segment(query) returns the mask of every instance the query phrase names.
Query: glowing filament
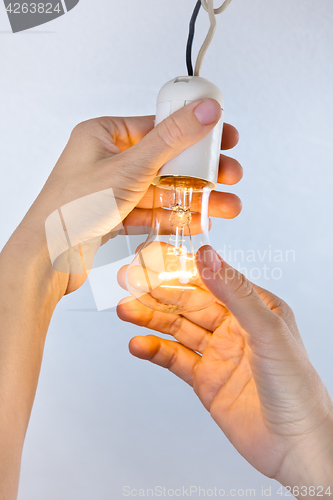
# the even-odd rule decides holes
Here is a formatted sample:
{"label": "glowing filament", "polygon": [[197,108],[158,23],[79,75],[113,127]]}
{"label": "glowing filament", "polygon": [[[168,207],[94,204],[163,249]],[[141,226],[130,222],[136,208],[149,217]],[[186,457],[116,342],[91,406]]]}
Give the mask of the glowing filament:
{"label": "glowing filament", "polygon": [[196,276],[196,273],[192,271],[179,271],[175,272],[162,272],[159,274],[159,278],[163,281],[169,281],[175,279],[180,279],[180,277],[183,281],[185,279],[189,280]]}

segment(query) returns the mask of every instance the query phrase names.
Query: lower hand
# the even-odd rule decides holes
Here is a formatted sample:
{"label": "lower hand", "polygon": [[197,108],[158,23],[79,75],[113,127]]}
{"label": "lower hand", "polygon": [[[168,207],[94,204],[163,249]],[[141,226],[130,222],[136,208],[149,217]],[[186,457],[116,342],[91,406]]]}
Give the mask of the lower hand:
{"label": "lower hand", "polygon": [[156,336],[136,337],[132,339],[129,346],[132,354],[168,369],[193,387],[203,404],[234,446],[254,467],[267,476],[278,480],[285,485],[333,487],[333,405],[325,387],[310,361],[307,354],[290,307],[280,299],[269,292],[252,284],[220,258],[211,247],[202,247],[197,254],[197,264],[203,284],[217,299],[210,307],[198,312],[181,315],[166,314],[152,310],[132,298],[124,299],[118,306],[118,314],[121,319],[166,334],[172,335],[177,342],[163,339]]}

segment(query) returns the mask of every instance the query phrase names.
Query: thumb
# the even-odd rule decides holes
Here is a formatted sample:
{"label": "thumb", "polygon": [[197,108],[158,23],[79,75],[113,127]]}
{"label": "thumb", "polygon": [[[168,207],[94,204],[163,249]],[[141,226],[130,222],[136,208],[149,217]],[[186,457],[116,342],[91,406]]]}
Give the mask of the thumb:
{"label": "thumb", "polygon": [[[247,332],[252,340],[257,341],[262,344],[280,344],[285,332],[289,336],[287,327],[283,319],[276,314],[265,304],[256,291],[253,284],[243,275],[228,264],[219,256],[211,246],[206,245],[200,248],[196,256],[196,262],[202,281],[207,288],[232,314],[236,319],[241,327]],[[277,330],[281,333],[277,337]]]}
{"label": "thumb", "polygon": [[144,170],[145,175],[155,176],[159,169],[166,163],[178,155],[187,148],[198,142],[206,136],[214,127],[218,122],[221,116],[221,107],[219,103],[212,99],[206,99],[188,104],[161,122],[140,141],[134,146],[125,152],[126,158],[134,165],[137,173],[141,166]]}

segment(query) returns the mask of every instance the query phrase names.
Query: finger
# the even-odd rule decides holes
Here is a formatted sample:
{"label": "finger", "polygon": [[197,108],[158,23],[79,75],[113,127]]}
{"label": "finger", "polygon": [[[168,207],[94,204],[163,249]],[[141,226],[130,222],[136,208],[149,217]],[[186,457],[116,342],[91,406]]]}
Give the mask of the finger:
{"label": "finger", "polygon": [[252,283],[241,274],[229,265],[209,246],[204,246],[199,249],[196,259],[197,266],[202,280],[207,288],[234,316],[240,325],[248,335],[250,345],[253,345],[262,352],[271,351],[273,346],[278,350],[288,342],[290,338],[290,332],[285,323],[280,317],[273,313],[271,309],[265,304],[256,291]]}
{"label": "finger", "polygon": [[154,116],[149,116],[128,118],[116,117],[106,117],[104,116],[79,123],[72,131],[71,138],[67,146],[62,155],[62,159],[70,158],[74,156],[86,162],[95,162],[102,159],[108,159],[130,148],[141,140],[154,126]]}
{"label": "finger", "polygon": [[[158,239],[155,241],[151,241],[142,248],[140,254],[140,260],[138,261],[138,265],[142,264],[148,269],[156,273],[177,271],[177,266],[179,263],[179,255],[173,252],[175,247],[171,244],[160,241]],[[195,257],[191,252],[182,253],[182,261],[181,270],[189,273],[189,277],[194,279],[196,284],[200,286],[202,282],[197,272],[195,262]]]}
{"label": "finger", "polygon": [[234,194],[230,193],[225,193],[217,191],[212,191],[209,202],[209,216],[214,217],[228,219],[232,219],[238,216],[242,209],[242,203],[239,197]]}
{"label": "finger", "polygon": [[141,302],[153,309],[169,313],[179,313],[202,310],[212,304],[215,300],[211,293],[206,290],[196,268],[194,256],[190,253],[182,256],[180,261],[178,255],[172,251],[173,247],[168,244],[158,241],[154,241],[144,246],[127,269],[126,277],[123,267],[118,274],[118,279],[121,286],[126,289]]}
{"label": "finger", "polygon": [[[153,288],[153,286],[157,287],[162,282],[161,278],[158,278],[157,273],[148,268],[146,273],[139,265],[133,266],[133,262],[131,265],[135,268],[130,278],[131,283],[129,284],[134,288],[142,289],[142,291],[148,291]],[[128,265],[123,265],[119,270],[117,274],[117,280],[120,287],[128,291],[127,272],[130,266]],[[204,285],[201,280],[199,275],[196,277],[192,278],[191,283],[199,288],[205,289]],[[175,283],[175,281],[169,280],[168,283],[170,284]],[[210,298],[209,303],[213,301]],[[136,259],[138,263],[140,259]],[[150,264],[152,268],[155,266]]]}
{"label": "finger", "polygon": [[229,124],[225,123],[223,127],[223,131],[221,149],[223,150],[227,150],[231,149],[237,145],[239,141],[239,133],[237,129],[233,126]]}
{"label": "finger", "polygon": [[243,175],[243,169],[239,162],[235,159],[221,154],[220,158],[218,178],[218,183],[226,185],[233,185],[238,183],[242,179]]}
{"label": "finger", "polygon": [[[103,117],[93,120],[98,120],[107,130],[114,141],[115,142],[125,146],[120,150],[128,149],[131,145],[135,145],[145,137],[154,127],[155,115],[147,115],[149,116],[127,117]],[[221,149],[226,150],[231,149],[236,146],[239,140],[239,134],[236,128],[229,124],[225,123],[223,130]]]}
{"label": "finger", "polygon": [[122,130],[123,135],[128,135],[133,146],[134,145],[141,141],[154,127],[154,123],[155,117],[153,114],[148,116],[131,117],[121,118],[125,127],[125,130]]}
{"label": "finger", "polygon": [[125,117],[104,117],[97,119],[102,126],[107,131],[113,142],[119,149],[121,152],[136,144],[154,128],[154,122],[155,116],[149,115],[151,116]]}
{"label": "finger", "polygon": [[141,179],[141,183],[147,184],[146,190],[160,168],[166,163],[177,156],[183,151],[201,140],[210,132],[219,121],[221,114],[221,108],[218,102],[212,99],[206,99],[188,104],[161,122],[122,156],[122,169],[119,169],[119,176],[123,171],[128,183],[128,169],[124,168],[124,162],[131,166],[135,165],[135,177]]}
{"label": "finger", "polygon": [[305,349],[305,347],[299,331],[297,325],[295,317],[293,312],[289,305],[277,296],[267,290],[262,288],[255,284],[254,287],[260,297],[264,302],[272,311],[283,319],[301,346]]}
{"label": "finger", "polygon": [[[187,319],[193,324],[197,325],[207,331],[213,332],[221,325],[230,314],[228,310],[222,305],[216,302],[203,309],[199,311],[183,313],[182,315]],[[117,276],[118,284],[125,290],[127,290],[126,281],[126,276],[127,270],[129,266],[127,265],[121,268],[118,272]],[[152,315],[153,309],[148,308],[148,309]],[[159,331],[163,331],[158,328],[157,329]],[[143,304],[142,307],[146,307]],[[169,315],[173,317],[175,315]],[[147,327],[149,326],[143,325]]]}
{"label": "finger", "polygon": [[[127,234],[132,234],[130,228],[140,226],[147,228],[152,227],[152,221],[153,211],[146,209],[134,209],[126,218],[123,222],[123,225],[128,229]],[[159,219],[159,235],[170,235],[171,232],[173,232],[173,226],[170,219],[170,211],[164,210],[160,210]],[[201,218],[200,214],[193,214],[192,219],[190,225],[191,235],[201,234],[203,231],[201,222]],[[186,237],[189,234],[188,227],[185,227],[185,233]],[[139,234],[136,231],[135,234]]]}
{"label": "finger", "polygon": [[121,320],[135,324],[164,334],[171,335],[182,344],[192,350],[202,353],[209,343],[211,338],[211,333],[181,316],[176,314],[169,314],[153,310],[136,300],[130,301],[125,299],[120,302],[117,307],[117,312],[118,316]]}
{"label": "finger", "polygon": [[117,281],[121,288],[122,288],[125,290],[127,290],[126,281],[126,276],[127,270],[129,266],[127,265],[125,265],[120,268],[117,274]]}
{"label": "finger", "polygon": [[194,377],[196,365],[201,359],[200,355],[194,352],[177,342],[161,339],[155,336],[150,335],[145,337],[134,337],[129,344],[129,349],[131,354],[141,359],[148,360],[153,363],[166,368],[191,386],[193,386]]}
{"label": "finger", "polygon": [[[224,306],[216,302],[215,302],[206,308],[199,311],[183,313],[182,315],[187,319],[193,324],[197,325],[207,331],[212,332],[222,324],[222,323],[230,313]],[[125,290],[127,290],[126,283],[126,274],[128,267],[127,265],[121,268],[118,272],[117,279],[120,286]],[[148,309],[152,315],[153,309],[148,308]],[[169,315],[166,316],[175,317],[175,315]],[[132,302],[139,302],[134,300],[134,297]],[[143,303],[141,307],[145,307]],[[157,329],[159,331],[163,331],[158,328]],[[144,326],[149,327],[146,325],[139,325]],[[122,308],[124,305],[122,303]]]}
{"label": "finger", "polygon": [[[155,115],[150,115],[148,116],[117,118],[108,118],[114,122],[116,119],[120,130],[117,132],[121,132],[123,137],[129,136],[133,144],[137,143],[154,128]],[[237,145],[239,141],[239,132],[235,127],[229,124],[225,123],[223,128],[223,132],[221,148],[223,150],[227,150],[231,149]],[[126,130],[121,128],[122,123],[124,125]]]}
{"label": "finger", "polygon": [[226,319],[230,314],[228,310],[222,305],[216,302],[215,302],[208,307],[199,311],[185,313],[182,315],[193,323],[203,328],[208,331],[212,332],[216,330]]}
{"label": "finger", "polygon": [[[209,216],[230,219],[235,218],[242,211],[242,203],[239,197],[231,193],[225,193],[217,191],[212,191],[209,202]],[[144,197],[142,198],[137,207],[143,209],[150,209],[153,207],[154,193],[154,186],[151,186]],[[193,200],[190,211],[199,213],[201,206],[202,194],[194,193]],[[159,205],[158,197],[157,197],[155,209]]]}
{"label": "finger", "polygon": [[[209,305],[205,308],[200,307],[201,310],[193,312],[186,312],[181,314],[193,323],[209,331],[213,332],[226,318],[229,314],[229,311],[222,305],[215,302],[212,303],[212,299],[209,297]],[[121,288],[128,291],[126,280],[126,274],[129,266],[125,265],[119,269],[117,276],[117,281]],[[196,282],[201,288],[205,288],[205,286],[201,279]],[[150,309],[152,315],[152,309]]]}
{"label": "finger", "polygon": [[178,313],[188,311],[197,311],[205,308],[212,304],[215,300],[212,294],[196,285],[194,278],[185,283],[184,281],[177,277],[173,279],[164,276],[172,273],[157,273],[150,270],[139,265],[135,265],[135,261],[140,261],[138,256],[128,269],[126,276],[126,288],[133,296],[151,308],[168,313]]}

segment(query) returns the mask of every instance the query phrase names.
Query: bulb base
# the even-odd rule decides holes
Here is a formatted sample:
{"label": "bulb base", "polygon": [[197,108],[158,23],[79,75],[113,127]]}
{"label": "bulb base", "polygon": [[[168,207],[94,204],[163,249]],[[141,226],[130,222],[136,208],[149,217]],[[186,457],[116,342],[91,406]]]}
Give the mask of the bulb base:
{"label": "bulb base", "polygon": [[153,183],[156,184],[164,177],[169,176],[174,176],[189,177],[204,181],[210,189],[214,189],[217,183],[223,127],[223,120],[224,100],[221,91],[211,82],[203,78],[195,76],[189,77],[178,77],[170,81],[164,85],[158,94],[155,125],[157,125],[169,116],[186,105],[194,101],[207,98],[212,98],[218,101],[221,105],[222,113],[220,120],[211,132],[204,138],[194,145],[188,148],[161,168]]}

